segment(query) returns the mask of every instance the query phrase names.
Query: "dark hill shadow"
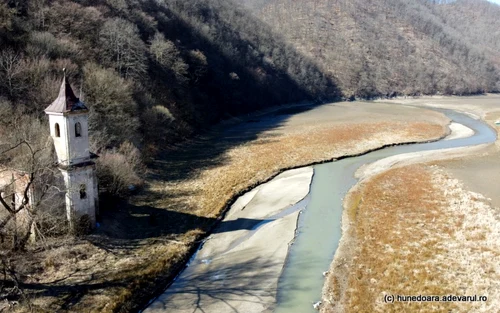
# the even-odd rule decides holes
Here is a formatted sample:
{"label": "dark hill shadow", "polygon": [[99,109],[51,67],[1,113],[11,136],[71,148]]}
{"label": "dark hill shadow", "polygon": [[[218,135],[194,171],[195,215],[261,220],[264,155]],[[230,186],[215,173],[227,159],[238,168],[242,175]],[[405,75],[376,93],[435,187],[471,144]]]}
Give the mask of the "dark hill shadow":
{"label": "dark hill shadow", "polygon": [[[172,239],[191,230],[199,229],[206,233],[215,232],[224,232],[242,229],[252,229],[264,220],[244,219],[228,222],[223,221],[218,223],[218,219],[198,216],[190,213],[188,201],[191,194],[167,190],[158,192],[147,187],[129,202],[123,201],[117,203],[110,201],[104,204],[99,219],[100,226],[88,239],[95,244],[107,250],[120,249],[132,249],[143,244],[145,239],[162,238]],[[238,145],[255,140],[260,133],[273,127],[279,127],[293,114],[307,111],[315,107],[310,105],[299,105],[299,106],[280,109],[264,116],[252,118],[234,125],[218,125],[204,135],[195,138],[181,148],[174,150],[164,151],[160,158],[150,164],[149,182],[159,181],[178,182],[193,179],[202,169],[220,166],[227,161],[223,155],[226,150]],[[162,203],[161,207],[156,207],[154,203]],[[176,208],[187,208],[187,210],[176,210]],[[271,135],[267,140],[274,140]]]}
{"label": "dark hill shadow", "polygon": [[[315,63],[292,48],[280,37],[268,30],[265,25],[237,4],[228,0],[199,2],[183,1],[165,1],[170,6],[160,6],[154,0],[143,0],[142,8],[157,19],[159,29],[165,33],[167,38],[175,38],[174,34],[183,34],[182,43],[189,49],[200,49],[205,53],[210,66],[210,75],[193,87],[203,91],[211,90],[214,97],[205,101],[201,98],[195,110],[199,113],[221,117],[222,111],[232,115],[240,114],[241,122],[237,124],[219,124],[175,147],[165,147],[155,159],[150,161],[147,182],[152,184],[165,182],[178,183],[192,179],[206,169],[218,167],[228,162],[225,152],[234,147],[262,138],[262,133],[282,126],[291,115],[309,110],[315,106],[310,104],[281,109],[265,115],[246,117],[241,114],[275,105],[297,102],[306,100],[310,103],[318,103],[322,100],[337,99],[340,94],[333,79],[324,73]],[[194,216],[188,201],[190,194],[180,194],[174,191],[153,189],[146,185],[143,191],[126,203],[105,204],[101,206],[100,226],[88,239],[104,249],[134,249],[152,240],[172,239],[191,230],[199,229],[206,233],[244,229],[252,229],[263,220],[237,220],[229,223],[223,222],[216,228],[219,219]],[[226,76],[232,72],[238,73],[239,81],[228,80]],[[136,299],[138,303],[146,304],[149,299]],[[158,292],[162,292],[160,284],[167,285],[166,281],[159,283]],[[204,31],[204,24],[209,26],[209,32]],[[275,140],[271,134],[265,140]]]}
{"label": "dark hill shadow", "polygon": [[[190,86],[197,106],[184,111],[195,116],[201,115],[214,121],[228,115],[233,116],[276,105],[307,100],[336,100],[342,95],[331,72],[326,74],[314,61],[298,52],[279,35],[272,31],[246,8],[232,0],[208,0],[203,2],[166,0],[162,6],[156,0],[143,0],[141,9],[154,17],[158,24],[158,29],[168,38],[177,42],[188,50],[200,50],[206,55],[209,72],[205,77]],[[144,28],[142,32],[149,37],[148,29]],[[237,79],[229,73],[237,73]],[[179,95],[181,103],[184,95]],[[179,109],[176,114],[184,114]],[[177,111],[175,106],[170,110]],[[205,98],[202,94],[211,96]]]}
{"label": "dark hill shadow", "polygon": [[[136,206],[132,204],[114,207],[114,209],[108,210],[101,215],[101,223],[105,226],[95,232],[90,238],[104,236],[110,239],[115,239],[120,240],[121,244],[117,247],[123,247],[124,241],[129,240],[134,241],[150,238],[175,236],[197,228],[207,231],[210,231],[217,219],[197,216],[192,214],[164,209],[160,209],[150,206]],[[266,220],[258,219],[237,218],[239,219],[228,221],[221,221],[212,231],[212,233],[218,233],[229,232],[237,230],[251,230]],[[110,241],[110,248],[114,244]],[[100,242],[95,239],[94,243]]]}
{"label": "dark hill shadow", "polygon": [[[219,166],[223,164],[227,161],[223,155],[228,150],[234,147],[256,140],[262,132],[278,128],[283,125],[291,115],[310,110],[315,107],[312,105],[304,105],[291,108],[278,109],[276,112],[263,116],[250,118],[234,125],[217,125],[202,135],[198,136],[187,142],[180,148],[163,151],[159,157],[151,163],[152,174],[149,178],[172,182],[185,180],[193,178],[201,170]],[[273,135],[267,135],[266,140],[273,140]]]}

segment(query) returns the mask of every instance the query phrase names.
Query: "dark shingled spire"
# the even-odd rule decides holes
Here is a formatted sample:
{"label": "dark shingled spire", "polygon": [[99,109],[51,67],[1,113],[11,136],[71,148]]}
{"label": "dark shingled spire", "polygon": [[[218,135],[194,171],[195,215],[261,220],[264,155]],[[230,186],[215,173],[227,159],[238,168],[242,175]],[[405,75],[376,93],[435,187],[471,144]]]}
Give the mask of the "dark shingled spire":
{"label": "dark shingled spire", "polygon": [[88,110],[86,106],[76,97],[66,77],[65,73],[65,69],[63,69],[64,75],[60,89],[59,94],[56,100],[44,110],[47,113],[62,113],[78,111],[83,110]]}

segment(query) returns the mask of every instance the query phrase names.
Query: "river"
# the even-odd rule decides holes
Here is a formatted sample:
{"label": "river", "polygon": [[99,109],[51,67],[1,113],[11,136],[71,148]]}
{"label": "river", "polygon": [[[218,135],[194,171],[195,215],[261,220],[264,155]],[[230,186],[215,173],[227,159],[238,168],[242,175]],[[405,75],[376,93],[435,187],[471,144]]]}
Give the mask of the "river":
{"label": "river", "polygon": [[[251,199],[260,205],[267,199],[274,204],[281,203],[274,213],[266,215],[264,219],[226,219],[192,259],[192,266],[185,270],[167,291],[157,299],[152,300],[151,305],[143,312],[201,312],[214,313],[231,312],[250,313],[254,312],[299,313],[316,312],[312,304],[320,300],[324,280],[323,273],[329,269],[341,236],[342,201],[346,194],[358,181],[353,175],[360,166],[392,156],[407,153],[469,146],[493,142],[496,138],[496,132],[482,121],[465,114],[450,110],[433,109],[443,113],[454,122],[467,126],[475,132],[471,137],[425,143],[395,146],[371,152],[360,156],[347,158],[314,166],[311,186],[300,194],[289,195],[283,186],[307,182],[311,182],[312,168],[307,168],[286,172],[271,181],[252,190],[237,201]],[[251,252],[250,258],[244,259],[245,247],[250,240],[268,240],[266,247]],[[295,238],[290,246],[285,245],[294,237],[289,228],[297,219]],[[271,261],[278,256],[286,260],[282,269],[280,264]],[[269,234],[288,233],[280,238],[268,238]],[[281,186],[270,188],[271,184],[278,184],[281,179]],[[268,258],[263,262],[262,257],[266,252]],[[241,212],[246,208],[241,207],[237,209]]]}
{"label": "river", "polygon": [[360,156],[314,166],[314,174],[310,192],[310,201],[300,216],[295,242],[290,248],[283,272],[279,280],[276,313],[295,313],[317,312],[313,307],[313,303],[320,300],[324,279],[322,273],[329,269],[341,236],[342,201],[347,192],[358,182],[353,176],[359,166],[392,156],[407,153],[468,146],[493,142],[497,139],[495,131],[482,121],[465,114],[450,110],[439,110],[455,122],[465,125],[474,131],[474,135],[470,137],[450,140],[444,140],[428,143],[395,146],[379,150]]}

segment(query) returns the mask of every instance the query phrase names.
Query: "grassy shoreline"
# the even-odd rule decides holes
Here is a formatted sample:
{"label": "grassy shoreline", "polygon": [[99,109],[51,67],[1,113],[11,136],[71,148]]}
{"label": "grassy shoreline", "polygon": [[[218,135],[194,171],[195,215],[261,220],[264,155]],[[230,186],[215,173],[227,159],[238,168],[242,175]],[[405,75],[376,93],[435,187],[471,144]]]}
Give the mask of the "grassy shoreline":
{"label": "grassy shoreline", "polygon": [[[423,126],[428,126],[417,122],[413,125],[408,125],[408,129],[400,129],[407,132],[405,134],[405,139],[409,137],[410,129],[413,131],[417,128],[419,131],[412,133],[413,138],[420,139],[411,141],[407,140],[403,142],[389,143],[380,145],[370,149],[364,149],[361,151],[354,153],[341,153],[332,156],[320,158],[319,160],[314,156],[310,159],[305,161],[301,158],[297,158],[294,162],[290,162],[294,165],[286,166],[276,167],[274,171],[261,179],[243,187],[240,191],[235,193],[228,197],[228,200],[223,204],[223,208],[216,219],[218,222],[222,219],[230,206],[237,198],[255,187],[272,179],[284,171],[292,169],[331,161],[344,158],[353,157],[390,146],[402,144],[409,144],[419,142],[425,142],[430,140],[424,138],[430,134],[422,134],[430,130]],[[443,137],[448,130],[442,125],[429,131],[435,135],[431,140],[437,140]],[[197,239],[198,244],[195,245],[194,252],[201,242],[201,240],[210,234],[210,229],[202,234]],[[215,227],[217,223],[215,222],[211,227]],[[394,123],[399,127],[402,125]],[[322,153],[321,150],[316,152]],[[378,125],[388,126],[383,124],[382,124]],[[176,272],[174,276],[178,274]]]}
{"label": "grassy shoreline", "polygon": [[128,205],[113,209],[103,215],[101,226],[93,235],[83,239],[69,240],[43,252],[33,252],[33,261],[50,265],[50,270],[32,271],[27,273],[26,286],[31,289],[36,284],[42,291],[33,294],[31,303],[38,311],[107,312],[125,312],[136,311],[144,306],[154,294],[158,295],[178,273],[202,240],[223,216],[224,212],[237,197],[253,187],[270,179],[285,170],[361,153],[395,143],[428,141],[442,137],[446,132],[447,119],[439,113],[426,110],[387,105],[353,103],[323,106],[295,115],[275,115],[259,117],[257,121],[234,125],[203,138],[180,150],[172,151],[152,167],[148,188]]}
{"label": "grassy shoreline", "polygon": [[[474,312],[490,311],[498,306],[498,294],[492,286],[499,286],[500,278],[492,260],[500,260],[500,247],[497,243],[499,226],[498,209],[491,204],[500,201],[493,186],[488,186],[499,178],[491,169],[496,165],[500,151],[498,139],[496,143],[452,152],[440,157],[430,156],[405,162],[364,179],[350,190],[344,201],[344,212],[342,218],[342,239],[324,285],[322,313],[339,312],[445,312],[451,310]],[[490,96],[483,98],[458,99],[452,98],[393,101],[425,107],[440,107],[475,113],[483,119],[494,129],[499,131],[493,122],[500,116],[495,101],[499,96]],[[385,294],[420,295],[488,295],[488,302],[480,303],[384,303]],[[481,179],[475,176],[478,168],[482,171]],[[481,195],[483,190],[491,199]]]}
{"label": "grassy shoreline", "polygon": [[353,154],[343,155],[339,157],[317,161],[311,163],[298,165],[281,169],[267,179],[249,186],[231,197],[228,201],[221,213],[217,218],[217,220],[208,231],[204,233],[194,242],[186,256],[175,268],[165,279],[159,279],[166,283],[159,288],[154,288],[147,298],[137,301],[137,304],[133,306],[138,310],[139,310],[145,307],[151,300],[151,294],[155,298],[162,294],[173,282],[173,281],[186,267],[188,262],[192,257],[194,253],[198,250],[203,242],[219,224],[219,222],[225,218],[226,214],[232,205],[238,198],[260,185],[265,184],[284,172],[294,169],[317,165],[344,159],[361,156],[375,151],[395,146],[407,145],[437,141],[445,137],[447,135],[444,135],[439,138],[431,140],[423,141],[402,142],[402,143],[387,144],[380,147]]}
{"label": "grassy shoreline", "polygon": [[[464,189],[464,185],[452,176],[446,169],[446,161],[431,163],[407,165],[390,169],[365,180],[351,189],[344,202],[343,227],[342,241],[327,278],[323,292],[324,303],[320,312],[443,312],[454,311],[483,312],[498,307],[498,294],[492,286],[500,286],[500,281],[494,260],[500,260],[500,248],[497,231],[500,223],[495,210],[483,195]],[[420,295],[488,295],[488,302],[404,302],[384,303],[384,295]]]}

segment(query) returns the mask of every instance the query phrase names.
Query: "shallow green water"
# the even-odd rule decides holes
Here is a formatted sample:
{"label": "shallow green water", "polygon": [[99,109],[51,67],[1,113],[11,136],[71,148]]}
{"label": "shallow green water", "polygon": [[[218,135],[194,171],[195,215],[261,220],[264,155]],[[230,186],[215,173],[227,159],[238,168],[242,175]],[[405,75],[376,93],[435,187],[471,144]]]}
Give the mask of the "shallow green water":
{"label": "shallow green water", "polygon": [[310,191],[310,201],[300,216],[295,242],[290,248],[288,258],[278,285],[278,293],[276,313],[297,313],[318,312],[313,308],[313,304],[321,299],[321,293],[324,281],[323,272],[328,270],[333,258],[341,236],[342,201],[347,192],[357,181],[354,177],[354,173],[361,165],[373,162],[391,156],[405,153],[466,146],[481,144],[495,141],[496,133],[487,125],[466,115],[449,110],[440,110],[455,122],[460,123],[474,130],[475,134],[468,138],[392,147],[372,152],[362,156],[344,159],[339,161],[318,165],[314,167],[315,172]]}

